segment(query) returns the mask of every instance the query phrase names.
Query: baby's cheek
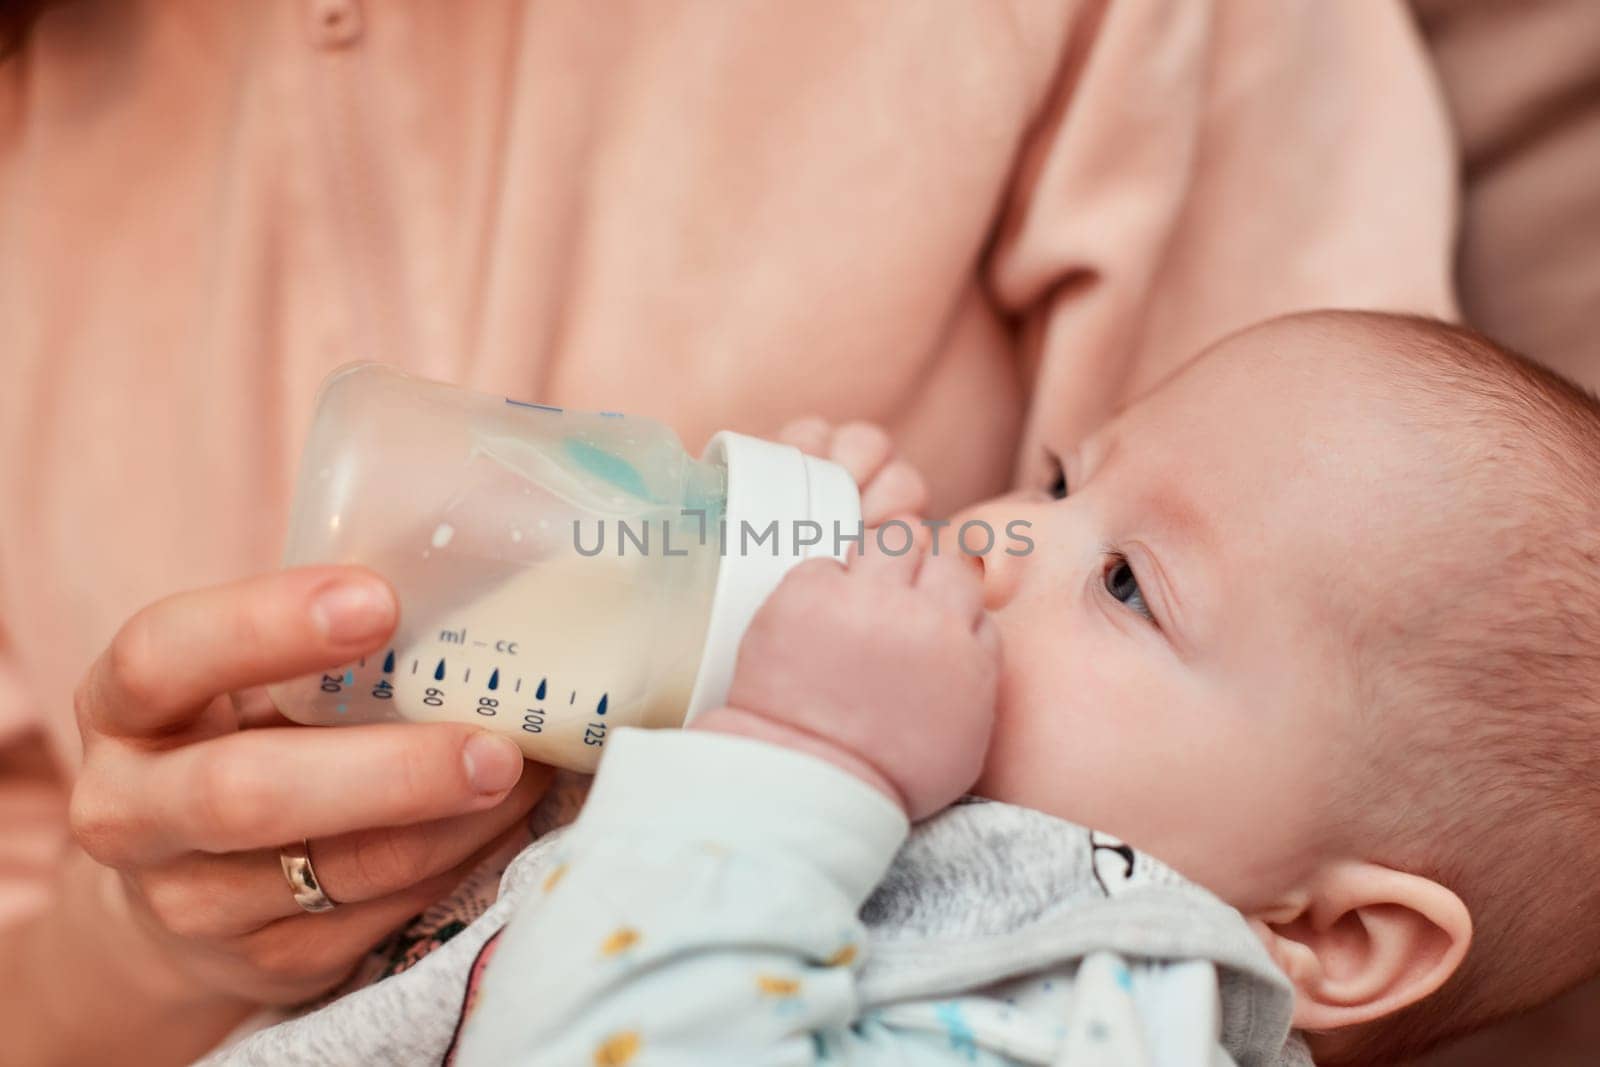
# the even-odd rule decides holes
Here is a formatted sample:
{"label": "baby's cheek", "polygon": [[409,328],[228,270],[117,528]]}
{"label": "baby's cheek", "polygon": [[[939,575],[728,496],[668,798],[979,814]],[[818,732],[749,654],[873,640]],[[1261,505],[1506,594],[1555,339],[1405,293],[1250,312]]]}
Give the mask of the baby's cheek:
{"label": "baby's cheek", "polygon": [[1174,851],[1192,836],[1211,837],[1201,826],[1214,812],[1220,775],[1237,773],[1237,764],[1227,757],[1225,739],[1210,735],[1209,720],[1177,675],[1109,640],[1094,647],[1080,639],[1071,655],[1048,656],[1046,649],[1024,637],[1007,646],[994,736],[977,792],[993,799],[1019,804],[1110,833],[1154,851]]}
{"label": "baby's cheek", "polygon": [[1115,803],[1121,763],[1114,712],[1108,700],[1089,697],[1101,689],[1092,671],[1063,669],[1064,664],[1049,664],[1040,653],[1013,642],[1005,645],[998,695],[995,726],[982,775],[975,791],[980,795],[1082,822]]}

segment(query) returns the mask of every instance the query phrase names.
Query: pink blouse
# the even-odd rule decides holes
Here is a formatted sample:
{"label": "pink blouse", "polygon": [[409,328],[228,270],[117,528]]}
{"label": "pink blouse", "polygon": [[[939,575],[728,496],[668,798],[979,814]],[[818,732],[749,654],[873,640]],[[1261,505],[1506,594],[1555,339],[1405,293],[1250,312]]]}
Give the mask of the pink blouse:
{"label": "pink blouse", "polygon": [[[1401,5],[1314,0],[980,0],[792,3],[787,0],[473,0],[90,0],[49,10],[0,76],[0,738],[42,729],[67,781],[78,757],[71,691],[125,616],[163,594],[274,567],[301,437],[317,381],[336,364],[365,357],[512,396],[662,416],[696,449],[719,426],[763,433],[804,412],[883,421],[930,476],[940,511],[1046,473],[1041,435],[1078,435],[1222,333],[1280,311],[1313,306],[1375,306],[1451,314],[1448,268],[1455,210],[1452,148],[1428,65]],[[36,906],[62,837],[59,794],[0,774],[0,914]]]}

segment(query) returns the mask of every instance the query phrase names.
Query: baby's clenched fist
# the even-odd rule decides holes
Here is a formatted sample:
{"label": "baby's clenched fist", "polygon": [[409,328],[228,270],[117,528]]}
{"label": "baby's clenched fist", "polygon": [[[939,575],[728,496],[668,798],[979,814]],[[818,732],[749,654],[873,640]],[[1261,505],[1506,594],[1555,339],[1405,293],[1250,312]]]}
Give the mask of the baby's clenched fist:
{"label": "baby's clenched fist", "polygon": [[934,813],[965,793],[981,771],[993,721],[1000,651],[997,630],[982,609],[982,582],[974,559],[949,550],[935,555],[919,547],[898,557],[882,553],[869,530],[865,554],[853,553],[847,563],[814,559],[792,570],[756,615],[742,643],[726,706],[700,716],[693,727],[742,734],[812,753],[854,773],[899,801],[913,820]]}

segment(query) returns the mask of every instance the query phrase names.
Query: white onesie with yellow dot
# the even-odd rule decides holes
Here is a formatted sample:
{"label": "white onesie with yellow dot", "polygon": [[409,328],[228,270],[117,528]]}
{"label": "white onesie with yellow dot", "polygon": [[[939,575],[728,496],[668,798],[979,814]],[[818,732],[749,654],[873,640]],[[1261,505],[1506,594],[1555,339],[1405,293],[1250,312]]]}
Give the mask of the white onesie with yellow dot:
{"label": "white onesie with yellow dot", "polygon": [[821,760],[754,741],[703,731],[629,731],[613,738],[582,816],[559,840],[501,936],[454,1059],[455,1065],[580,1065],[584,1067],[819,1064],[1136,1065],[1306,1064],[1304,1044],[1289,1033],[1290,991],[1238,913],[1153,860],[1110,838],[1026,809],[985,802],[962,803],[918,827],[910,839],[904,815],[878,792]]}

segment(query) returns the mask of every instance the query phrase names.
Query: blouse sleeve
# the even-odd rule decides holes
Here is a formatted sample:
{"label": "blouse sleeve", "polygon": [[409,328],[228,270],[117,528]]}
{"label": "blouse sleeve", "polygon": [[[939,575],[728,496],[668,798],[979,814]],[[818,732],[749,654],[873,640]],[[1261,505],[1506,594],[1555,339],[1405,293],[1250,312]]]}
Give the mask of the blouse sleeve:
{"label": "blouse sleeve", "polygon": [[986,271],[995,298],[1020,327],[1021,355],[1032,398],[1017,471],[1020,481],[1044,479],[1043,443],[1071,444],[1222,334],[1297,309],[1354,306],[1453,316],[1450,268],[1456,210],[1454,145],[1428,60],[1404,7],[1392,1],[1350,4],[1303,0],[1171,0],[1108,6],[1068,34],[1047,101],[1022,152]]}

